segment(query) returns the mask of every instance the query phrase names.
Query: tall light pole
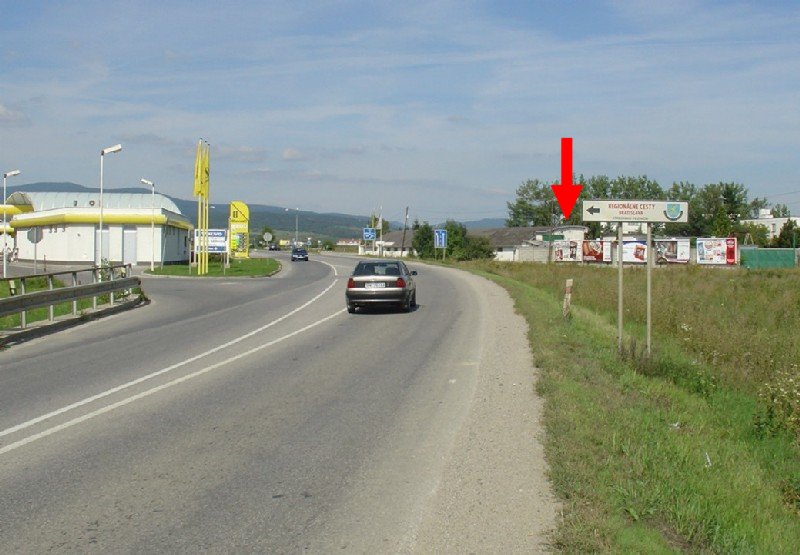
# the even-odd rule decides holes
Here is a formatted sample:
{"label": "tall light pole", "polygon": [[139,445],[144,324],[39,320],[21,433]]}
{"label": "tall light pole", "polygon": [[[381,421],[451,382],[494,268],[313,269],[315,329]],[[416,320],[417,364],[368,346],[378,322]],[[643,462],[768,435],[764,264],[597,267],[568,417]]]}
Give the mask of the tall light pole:
{"label": "tall light pole", "polygon": [[7,262],[7,237],[8,229],[7,218],[6,199],[7,195],[6,190],[6,186],[7,178],[21,174],[20,170],[12,170],[3,174],[3,240],[3,278],[7,277],[7,270],[6,266]]}
{"label": "tall light pole", "polygon": [[118,152],[122,150],[122,144],[118,144],[113,146],[102,149],[100,155],[100,188],[99,211],[99,229],[100,233],[99,246],[99,250],[98,261],[102,267],[103,243],[103,168],[104,156],[107,154]]}
{"label": "tall light pole", "polygon": [[151,264],[150,266],[151,274],[154,270],[155,245],[154,242],[154,228],[155,206],[155,187],[154,182],[150,181],[146,179],[142,178],[141,183],[145,184],[150,186],[152,190],[151,201]]}
{"label": "tall light pole", "polygon": [[[298,241],[298,222],[299,208],[295,208],[296,213],[295,220],[295,232],[294,245],[296,248]],[[285,207],[285,212],[287,212],[291,209]]]}

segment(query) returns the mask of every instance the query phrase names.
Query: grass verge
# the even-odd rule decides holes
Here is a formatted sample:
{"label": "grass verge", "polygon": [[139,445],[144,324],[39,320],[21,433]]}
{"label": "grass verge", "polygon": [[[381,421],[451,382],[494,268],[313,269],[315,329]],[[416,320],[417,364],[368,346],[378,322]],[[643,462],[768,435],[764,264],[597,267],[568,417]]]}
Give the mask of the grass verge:
{"label": "grass verge", "polygon": [[[528,320],[535,363],[542,370],[537,390],[545,400],[546,451],[554,485],[566,508],[555,538],[556,546],[567,552],[648,552],[795,553],[800,542],[800,447],[791,433],[762,434],[757,427],[758,397],[749,387],[737,387],[687,347],[680,337],[661,336],[656,356],[644,365],[638,356],[618,357],[616,350],[616,325],[609,313],[574,305],[570,321],[561,316],[561,299],[536,279],[505,275],[494,264],[470,265],[470,269],[502,284],[514,298],[517,310]],[[543,266],[542,275],[552,271]]]}
{"label": "grass verge", "polygon": [[[250,258],[252,259],[230,260],[230,268],[225,268],[222,262],[218,260],[210,260],[208,272],[205,276],[197,276],[197,267],[184,264],[168,265],[157,269],[151,274],[160,275],[190,277],[262,277],[272,275],[280,269],[280,264],[277,260],[270,258]],[[148,269],[147,273],[151,273]]]}

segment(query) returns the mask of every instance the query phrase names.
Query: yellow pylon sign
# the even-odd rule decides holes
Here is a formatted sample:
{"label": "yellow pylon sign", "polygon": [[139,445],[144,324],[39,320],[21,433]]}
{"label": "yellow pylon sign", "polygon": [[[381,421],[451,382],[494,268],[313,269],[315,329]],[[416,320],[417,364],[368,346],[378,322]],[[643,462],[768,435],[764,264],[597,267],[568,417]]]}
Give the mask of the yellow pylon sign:
{"label": "yellow pylon sign", "polygon": [[197,250],[197,267],[198,275],[204,275],[208,273],[208,223],[210,168],[210,146],[201,139],[198,142],[195,164],[193,195],[198,197],[198,221],[197,228],[199,232],[198,237],[199,244]]}
{"label": "yellow pylon sign", "polygon": [[233,258],[249,258],[249,208],[243,201],[232,201],[230,204],[229,223],[230,251]]}

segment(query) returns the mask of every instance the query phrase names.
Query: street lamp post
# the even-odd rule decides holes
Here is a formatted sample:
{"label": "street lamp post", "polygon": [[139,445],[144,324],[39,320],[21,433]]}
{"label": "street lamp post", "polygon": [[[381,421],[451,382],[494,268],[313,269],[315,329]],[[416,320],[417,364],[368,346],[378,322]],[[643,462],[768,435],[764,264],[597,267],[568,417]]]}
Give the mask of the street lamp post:
{"label": "street lamp post", "polygon": [[20,170],[12,170],[3,174],[3,254],[2,252],[3,260],[3,278],[7,277],[7,238],[8,228],[7,219],[6,198],[7,194],[6,189],[7,178],[21,174]]}
{"label": "street lamp post", "polygon": [[155,187],[154,182],[150,181],[146,179],[142,178],[141,183],[145,184],[150,186],[152,190],[151,201],[151,263],[150,267],[151,273],[154,272],[154,259],[155,255],[154,232],[155,203]]}
{"label": "street lamp post", "polygon": [[[295,208],[296,213],[295,218],[295,230],[294,247],[296,247],[298,242],[298,222],[299,208]],[[289,212],[290,208],[285,208],[285,212]]]}
{"label": "street lamp post", "polygon": [[113,146],[102,149],[100,155],[100,188],[99,211],[99,230],[100,234],[99,243],[99,251],[98,260],[100,265],[102,266],[103,245],[103,169],[104,155],[112,153],[119,152],[122,148],[121,143]]}

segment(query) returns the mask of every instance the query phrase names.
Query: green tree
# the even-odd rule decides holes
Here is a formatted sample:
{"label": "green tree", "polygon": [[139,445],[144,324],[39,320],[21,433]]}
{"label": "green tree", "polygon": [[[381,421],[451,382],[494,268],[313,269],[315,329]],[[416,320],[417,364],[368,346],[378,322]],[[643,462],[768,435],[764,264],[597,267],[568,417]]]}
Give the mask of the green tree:
{"label": "green tree", "polygon": [[549,226],[553,225],[554,219],[561,211],[550,185],[537,179],[527,181],[518,187],[516,191],[517,198],[514,203],[507,202],[508,216],[506,223],[506,227]]}
{"label": "green tree", "polygon": [[776,204],[771,211],[773,217],[778,218],[790,217],[791,213],[789,207],[785,204]]}
{"label": "green tree", "polygon": [[[390,232],[390,226],[389,222],[385,219],[381,220],[380,216],[373,214],[370,216],[368,228],[375,228],[378,234],[382,233],[384,234]],[[379,221],[381,224],[380,230],[378,227]]]}
{"label": "green tree", "polygon": [[778,248],[796,248],[798,241],[798,235],[800,235],[800,229],[796,221],[790,218],[782,227],[778,236],[773,239],[770,246]]}
{"label": "green tree", "polygon": [[750,222],[742,225],[742,235],[740,238],[740,242],[745,245],[748,241],[748,236],[753,245],[760,247],[766,247],[769,243],[768,232],[768,228],[763,225]]}
{"label": "green tree", "polygon": [[468,236],[464,247],[463,260],[489,259],[495,256],[494,250],[488,238],[486,237],[476,237]]}
{"label": "green tree", "polygon": [[434,258],[434,236],[433,229],[427,221],[422,224],[415,221],[414,235],[412,241],[412,247],[420,258]]}

